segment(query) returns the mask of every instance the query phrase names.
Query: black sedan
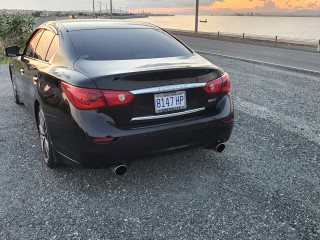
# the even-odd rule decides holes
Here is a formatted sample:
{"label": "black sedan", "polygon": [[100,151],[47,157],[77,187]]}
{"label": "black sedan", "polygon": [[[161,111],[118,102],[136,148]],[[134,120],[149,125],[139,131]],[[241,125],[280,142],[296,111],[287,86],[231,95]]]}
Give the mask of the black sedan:
{"label": "black sedan", "polygon": [[45,23],[35,30],[29,39],[22,54],[17,46],[6,48],[6,55],[14,58],[10,66],[10,73],[16,103],[25,105],[32,114],[37,125],[45,162],[51,168],[59,166],[63,163],[87,167],[105,167],[114,166],[117,174],[123,174],[131,162],[144,157],[194,148],[208,148],[222,151],[232,132],[234,120],[233,102],[230,93],[230,79],[228,74],[200,56],[187,46],[164,30],[155,26],[147,24],[98,20],[65,20]]}

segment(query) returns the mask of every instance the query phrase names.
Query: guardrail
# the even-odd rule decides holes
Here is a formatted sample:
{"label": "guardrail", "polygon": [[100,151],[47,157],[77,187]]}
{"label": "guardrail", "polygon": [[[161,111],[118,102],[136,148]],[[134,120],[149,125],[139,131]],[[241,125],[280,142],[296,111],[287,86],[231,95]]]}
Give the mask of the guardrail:
{"label": "guardrail", "polygon": [[229,40],[246,43],[261,43],[271,45],[276,47],[279,46],[295,47],[299,47],[315,51],[320,53],[320,40],[312,39],[292,38],[277,36],[271,37],[273,36],[260,35],[248,34],[244,33],[240,34],[236,33],[220,32],[221,31],[215,32],[200,32],[196,33],[193,31],[174,29],[165,29],[173,34],[189,36],[199,37],[223,40]]}

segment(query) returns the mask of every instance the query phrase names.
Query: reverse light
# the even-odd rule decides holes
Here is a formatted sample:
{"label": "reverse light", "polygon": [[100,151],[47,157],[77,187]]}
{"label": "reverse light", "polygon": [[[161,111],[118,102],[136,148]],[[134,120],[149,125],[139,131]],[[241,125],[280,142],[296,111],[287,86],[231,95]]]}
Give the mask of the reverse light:
{"label": "reverse light", "polygon": [[133,100],[134,95],[129,92],[125,91],[117,91],[107,90],[91,89],[76,87],[63,82],[61,82],[61,87],[63,91],[72,104],[77,108],[83,110],[96,109],[105,107],[109,107],[127,104]]}
{"label": "reverse light", "polygon": [[221,88],[222,82],[222,78],[219,78],[208,82],[207,83],[204,88],[204,90],[208,93],[219,93]]}

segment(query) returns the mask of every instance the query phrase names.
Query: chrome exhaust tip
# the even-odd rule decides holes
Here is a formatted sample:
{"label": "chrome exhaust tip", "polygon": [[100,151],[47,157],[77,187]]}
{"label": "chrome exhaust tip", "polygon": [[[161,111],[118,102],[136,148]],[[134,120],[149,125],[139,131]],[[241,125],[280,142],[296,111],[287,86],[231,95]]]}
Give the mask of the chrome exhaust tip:
{"label": "chrome exhaust tip", "polygon": [[220,153],[224,151],[225,147],[225,144],[223,143],[221,143],[217,145],[214,149],[215,151]]}
{"label": "chrome exhaust tip", "polygon": [[205,149],[212,150],[220,153],[224,151],[225,147],[226,147],[224,143],[219,143],[216,145],[211,145],[204,148]]}
{"label": "chrome exhaust tip", "polygon": [[128,168],[126,165],[120,165],[116,166],[112,168],[113,173],[119,176],[121,176],[125,174],[127,172]]}

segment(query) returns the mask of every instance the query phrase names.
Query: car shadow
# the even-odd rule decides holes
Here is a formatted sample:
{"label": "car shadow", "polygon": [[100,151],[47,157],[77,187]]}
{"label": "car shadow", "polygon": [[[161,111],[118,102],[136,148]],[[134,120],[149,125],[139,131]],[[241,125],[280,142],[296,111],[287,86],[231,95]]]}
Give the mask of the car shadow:
{"label": "car shadow", "polygon": [[58,178],[66,180],[61,188],[67,189],[71,186],[78,189],[82,193],[89,192],[89,195],[96,191],[98,192],[115,189],[148,189],[152,190],[160,187],[180,184],[182,187],[187,183],[196,182],[194,183],[203,185],[202,181],[207,181],[206,175],[215,175],[221,166],[221,163],[226,156],[222,154],[216,153],[210,150],[199,149],[195,150],[189,150],[184,152],[156,157],[148,158],[134,162],[129,166],[126,175],[118,176],[112,172],[111,168],[107,169],[88,169],[64,166],[60,169],[53,170],[53,175]]}

